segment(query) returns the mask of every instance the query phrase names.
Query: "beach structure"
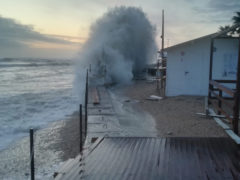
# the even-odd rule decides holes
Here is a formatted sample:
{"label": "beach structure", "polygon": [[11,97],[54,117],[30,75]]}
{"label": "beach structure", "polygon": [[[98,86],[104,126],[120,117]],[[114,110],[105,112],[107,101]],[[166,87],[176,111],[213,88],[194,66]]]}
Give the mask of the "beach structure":
{"label": "beach structure", "polygon": [[238,123],[239,119],[239,107],[240,85],[240,41],[239,34],[231,33],[236,29],[240,28],[240,24],[236,24],[228,29],[223,31],[205,36],[170,47],[166,49],[168,53],[167,72],[167,84],[166,88],[167,96],[188,95],[193,95],[208,96],[206,111],[206,115],[211,111],[211,115],[215,116],[215,112],[222,117],[229,125],[224,124],[218,119],[217,121],[234,140],[238,143],[240,142],[239,136],[239,127]]}
{"label": "beach structure", "polygon": [[58,172],[58,176],[56,176],[56,180],[73,180],[77,179],[94,180],[100,179],[103,180],[160,180],[178,180],[182,179],[187,180],[205,180],[214,179],[221,180],[230,179],[232,180],[240,178],[239,169],[239,157],[237,156],[238,148],[229,138],[161,138],[133,137],[106,137],[104,138],[98,138],[92,146],[87,149],[85,149],[83,154],[78,156],[74,159],[68,161]]}
{"label": "beach structure", "polygon": [[157,89],[160,93],[160,95],[164,97],[165,96],[166,82],[166,58],[164,50],[164,10],[162,10],[162,32],[161,37],[162,41],[161,45],[161,49],[162,50],[158,51],[159,55],[159,57],[157,61],[157,68],[156,75],[157,85]]}
{"label": "beach structure", "polygon": [[148,180],[166,179],[170,180],[175,179],[200,179],[240,179],[238,147],[230,138],[224,137],[134,137],[121,136],[121,130],[112,125],[108,122],[117,117],[107,90],[104,86],[89,87],[88,113],[87,139],[80,154],[75,159],[70,159],[62,165],[55,175],[55,180],[72,180],[79,179],[94,180],[99,179],[120,180],[129,179],[140,180],[150,179]]}
{"label": "beach structure", "polygon": [[[219,33],[214,33],[195,39],[185,42],[166,48],[168,61],[167,62],[166,89],[166,96],[190,95],[194,95],[207,96],[208,94],[209,79],[210,59],[210,53],[211,39],[215,38],[214,42],[213,53],[213,58],[212,75],[213,79],[222,80],[236,80],[239,43],[238,38],[224,35],[220,36],[219,37]],[[227,85],[232,88],[234,86]]]}
{"label": "beach structure", "polygon": [[[145,136],[137,137],[121,136],[122,130],[113,126],[108,123],[118,117],[106,87],[99,86],[95,87],[86,88],[86,96],[85,107],[89,110],[84,114],[88,116],[86,123],[86,140],[80,153],[75,159],[68,160],[55,174],[55,179],[59,180],[82,179],[137,179],[150,179],[154,180],[161,179],[218,179],[240,179],[239,146],[231,138],[225,137],[151,137]],[[193,89],[193,93],[189,90],[189,95],[201,95],[208,96],[208,105],[214,104],[214,100],[219,102],[217,108],[221,108],[220,103],[225,103],[225,98],[230,98],[234,99],[234,114],[233,119],[235,135],[239,133],[235,130],[239,114],[239,110],[240,60],[239,55],[237,55],[237,71],[232,67],[235,62],[234,55],[235,51],[234,47],[238,45],[239,38],[222,36],[225,32],[210,35],[188,42],[182,44],[175,47],[176,58],[169,63],[170,58],[167,63],[174,67],[174,62],[179,64],[179,76],[183,69],[183,75],[187,76],[183,85]],[[192,85],[195,77],[197,82],[201,76],[205,71],[206,75],[206,90],[199,94],[200,91]],[[195,57],[201,55],[201,52],[210,55],[210,60],[204,59],[204,54],[201,58]],[[199,65],[196,59],[205,63],[208,70],[204,71],[203,67]],[[180,50],[180,61],[181,62],[177,62],[177,54]],[[210,115],[218,116],[209,108]],[[169,52],[174,54],[174,50],[172,46]],[[178,76],[174,82],[181,81]],[[231,131],[229,127],[226,128],[227,133]],[[218,70],[214,71],[214,64]],[[191,71],[191,67],[198,73]],[[181,67],[179,63],[185,63]],[[184,71],[185,65],[188,71]],[[192,81],[189,85],[187,80]],[[205,44],[209,49],[204,48]],[[237,89],[229,90],[232,87]],[[226,87],[222,84],[228,84]],[[185,47],[185,51],[181,52]],[[239,48],[236,52],[240,52]],[[215,59],[219,58],[219,62]],[[219,91],[219,95],[215,93]],[[232,76],[235,75],[235,80]],[[167,68],[167,75],[169,73]],[[231,77],[233,79],[226,79]],[[205,83],[200,81],[199,83]]]}

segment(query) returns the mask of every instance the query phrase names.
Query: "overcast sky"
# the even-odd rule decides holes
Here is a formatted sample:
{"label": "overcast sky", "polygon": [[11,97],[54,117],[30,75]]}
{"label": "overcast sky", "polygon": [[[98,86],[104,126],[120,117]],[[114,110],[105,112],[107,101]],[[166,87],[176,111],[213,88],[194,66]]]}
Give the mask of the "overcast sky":
{"label": "overcast sky", "polygon": [[161,17],[162,9],[165,10],[165,41],[166,46],[170,46],[182,42],[218,31],[219,26],[224,25],[232,25],[231,19],[235,12],[240,10],[240,0],[87,0],[12,0],[0,0],[0,57],[34,57],[67,58],[74,57],[84,42],[88,37],[89,30],[92,23],[111,7],[120,6],[122,5],[140,7],[146,13],[152,24],[156,26],[158,32],[156,39],[160,46],[161,22]]}

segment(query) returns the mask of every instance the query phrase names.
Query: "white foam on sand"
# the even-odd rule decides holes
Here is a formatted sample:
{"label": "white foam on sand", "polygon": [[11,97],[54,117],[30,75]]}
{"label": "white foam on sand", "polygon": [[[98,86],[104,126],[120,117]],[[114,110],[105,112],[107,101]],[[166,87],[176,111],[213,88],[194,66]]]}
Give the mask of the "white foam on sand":
{"label": "white foam on sand", "polygon": [[118,120],[119,128],[123,130],[124,131],[123,136],[145,137],[155,137],[157,136],[157,132],[154,118],[148,113],[138,108],[135,104],[140,102],[132,100],[130,100],[131,103],[130,103],[123,100],[127,98],[120,94],[115,92],[117,91],[111,90],[110,93],[114,110],[116,114],[116,116]]}
{"label": "white foam on sand", "polygon": [[[53,175],[60,165],[61,165],[62,161],[60,157],[63,152],[58,149],[54,148],[54,143],[60,141],[60,130],[64,125],[65,121],[59,121],[52,124],[48,128],[40,130],[35,133],[34,140],[35,164],[35,179],[53,179]],[[18,142],[12,145],[7,149],[0,152],[0,175],[1,179],[7,180],[24,179],[30,179],[30,162],[29,137],[27,137],[22,139]]]}

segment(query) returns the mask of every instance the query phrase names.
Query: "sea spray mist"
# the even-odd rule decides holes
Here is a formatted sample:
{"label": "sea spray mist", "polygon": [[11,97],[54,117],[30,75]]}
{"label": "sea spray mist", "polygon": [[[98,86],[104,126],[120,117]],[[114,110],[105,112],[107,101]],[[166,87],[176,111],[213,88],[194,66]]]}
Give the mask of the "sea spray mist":
{"label": "sea spray mist", "polygon": [[78,66],[76,73],[75,84],[79,92],[83,97],[84,81],[86,68],[89,68],[91,63],[91,71],[90,76],[95,78],[95,83],[104,83],[108,82],[123,83],[129,83],[135,75],[137,75],[142,72],[147,62],[152,61],[157,49],[155,38],[155,27],[151,24],[146,15],[140,8],[130,7],[121,7],[123,6],[110,9],[91,26],[89,38],[84,44],[80,51],[78,59]]}

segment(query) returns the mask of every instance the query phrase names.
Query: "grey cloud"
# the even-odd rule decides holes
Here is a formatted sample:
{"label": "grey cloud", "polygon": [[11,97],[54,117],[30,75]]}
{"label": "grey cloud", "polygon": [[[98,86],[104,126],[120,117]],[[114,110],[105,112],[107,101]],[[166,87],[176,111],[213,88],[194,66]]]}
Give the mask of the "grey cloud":
{"label": "grey cloud", "polygon": [[200,4],[194,3],[192,10],[198,15],[197,18],[197,22],[200,23],[204,23],[213,24],[211,23],[220,24],[229,24],[232,22],[232,18],[235,14],[235,12],[240,10],[240,0],[227,0],[229,1],[223,0],[210,0],[203,4]]}
{"label": "grey cloud", "polygon": [[210,0],[206,3],[202,7],[200,3],[197,7],[196,4],[192,9],[199,13],[232,13],[240,10],[240,1],[238,0]]}
{"label": "grey cloud", "polygon": [[210,8],[214,10],[225,11],[239,11],[240,9],[240,1],[238,0],[226,0],[228,1],[224,0],[210,0],[208,4]]}
{"label": "grey cloud", "polygon": [[7,18],[0,16],[0,46],[12,46],[10,47],[17,46],[26,45],[26,43],[37,41],[52,43],[67,44],[73,44],[73,42],[61,39],[62,38],[50,37],[52,36],[42,34],[34,30],[33,26],[29,25],[24,25],[20,23],[19,23],[13,19]]}

